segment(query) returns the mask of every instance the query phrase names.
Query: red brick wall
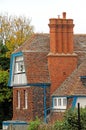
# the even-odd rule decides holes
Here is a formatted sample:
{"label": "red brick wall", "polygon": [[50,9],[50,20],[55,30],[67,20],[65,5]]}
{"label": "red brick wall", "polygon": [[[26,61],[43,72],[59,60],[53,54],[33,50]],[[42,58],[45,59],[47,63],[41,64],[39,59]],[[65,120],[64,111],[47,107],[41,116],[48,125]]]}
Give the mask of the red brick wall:
{"label": "red brick wall", "polygon": [[58,56],[54,55],[56,56],[50,55],[52,56],[48,56],[48,63],[50,75],[51,83],[51,93],[53,93],[61,84],[74,70],[77,66],[77,57],[75,56],[66,56],[68,55],[62,56],[60,56],[56,55]]}
{"label": "red brick wall", "polygon": [[72,108],[73,97],[69,98],[68,97],[67,107],[68,109]]}
{"label": "red brick wall", "polygon": [[49,123],[55,123],[57,120],[61,121],[62,120],[64,116],[64,112],[52,112],[50,116]]}
{"label": "red brick wall", "polygon": [[[38,87],[36,87],[33,92],[33,96],[34,108],[33,113],[34,117],[38,116],[40,118],[44,118],[44,88]],[[49,108],[50,106],[50,89],[48,86],[46,89],[46,108]]]}
{"label": "red brick wall", "polygon": [[[24,87],[18,88],[14,87],[16,88],[13,88],[13,120],[23,120],[28,121],[33,119],[33,95],[32,94],[33,88],[29,87],[28,88]],[[24,109],[24,90],[27,90],[28,92],[28,109]],[[17,109],[17,91],[21,92],[20,93],[20,109]]]}
{"label": "red brick wall", "polygon": [[[44,114],[44,93],[43,88],[39,87],[20,87],[18,88],[14,87],[13,90],[13,120],[22,120],[27,121],[34,120],[36,116],[39,117],[41,117],[43,120]],[[50,99],[49,101],[50,95],[50,88],[48,88],[50,87],[46,88],[46,104],[47,108],[50,107]],[[27,90],[28,92],[28,109],[24,109],[24,90]],[[20,100],[21,102],[20,106],[20,109],[17,109],[17,91],[21,92],[20,93],[20,98],[21,96]]]}

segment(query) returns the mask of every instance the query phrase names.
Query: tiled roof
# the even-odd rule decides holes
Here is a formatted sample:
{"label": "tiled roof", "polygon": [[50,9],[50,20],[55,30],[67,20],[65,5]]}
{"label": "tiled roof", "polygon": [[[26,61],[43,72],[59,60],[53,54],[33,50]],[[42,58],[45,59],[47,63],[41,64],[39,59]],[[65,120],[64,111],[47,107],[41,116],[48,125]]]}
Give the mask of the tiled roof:
{"label": "tiled roof", "polygon": [[[49,34],[33,34],[31,38],[25,42],[16,50],[15,51],[14,53],[20,51],[38,51],[36,52],[41,51],[41,52],[44,51],[48,51],[49,53],[50,48],[49,43],[50,45],[50,38]],[[84,60],[86,59],[86,34],[75,34],[74,37],[74,50],[78,55],[78,64],[79,64]]]}
{"label": "tiled roof", "polygon": [[49,34],[33,34],[31,38],[25,42],[16,50],[15,51],[15,52],[22,51],[33,51],[37,52],[42,51],[40,52],[47,51],[49,52],[50,46],[49,48],[50,37],[49,39]]}
{"label": "tiled roof", "polygon": [[[19,47],[15,52],[21,51],[24,52],[25,61],[27,77],[28,79],[28,83],[34,83],[39,82],[39,83],[43,82],[48,83],[50,82],[48,68],[47,58],[47,54],[49,53],[50,48],[49,43],[50,45],[50,38],[49,34],[34,34],[31,38]],[[83,94],[83,96],[85,92],[86,95],[86,90],[85,88],[80,81],[80,76],[84,76],[83,75],[84,72],[86,75],[86,70],[82,70],[86,68],[85,64],[86,62],[84,63],[81,62],[83,62],[86,58],[86,35],[82,34],[76,34],[78,35],[74,35],[74,50],[78,55],[78,65],[80,65],[81,66],[76,70],[74,71],[72,75],[68,78],[54,94],[57,95],[64,95],[72,94],[70,95],[77,94]],[[83,89],[85,89],[84,93],[83,92],[82,93]],[[77,89],[76,85],[77,87],[78,85],[79,89]],[[70,89],[67,91],[66,91],[67,89],[66,88]],[[80,88],[81,85],[82,88]],[[79,64],[81,64],[82,63],[82,65]],[[74,89],[74,93],[73,91]],[[80,69],[81,68],[83,69]]]}
{"label": "tiled roof", "polygon": [[82,63],[68,78],[62,83],[62,84],[53,94],[53,96],[64,96],[64,95],[68,96],[72,95],[70,96],[74,95],[78,95],[81,96],[79,95],[83,96],[81,95],[86,96],[86,86],[84,85],[83,84],[80,77],[82,76],[86,76],[86,60],[83,62]]}
{"label": "tiled roof", "polygon": [[78,55],[78,64],[82,63],[86,58],[86,34],[76,34],[78,35],[74,35],[74,50]]}

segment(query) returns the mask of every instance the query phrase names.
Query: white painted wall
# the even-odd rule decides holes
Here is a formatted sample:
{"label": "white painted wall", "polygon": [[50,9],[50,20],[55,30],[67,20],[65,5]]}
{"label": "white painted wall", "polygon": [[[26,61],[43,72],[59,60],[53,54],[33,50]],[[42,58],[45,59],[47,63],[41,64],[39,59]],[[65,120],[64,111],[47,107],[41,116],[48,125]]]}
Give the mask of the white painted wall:
{"label": "white painted wall", "polygon": [[86,97],[79,97],[77,98],[76,107],[78,107],[78,103],[80,103],[80,107],[85,108],[86,106]]}

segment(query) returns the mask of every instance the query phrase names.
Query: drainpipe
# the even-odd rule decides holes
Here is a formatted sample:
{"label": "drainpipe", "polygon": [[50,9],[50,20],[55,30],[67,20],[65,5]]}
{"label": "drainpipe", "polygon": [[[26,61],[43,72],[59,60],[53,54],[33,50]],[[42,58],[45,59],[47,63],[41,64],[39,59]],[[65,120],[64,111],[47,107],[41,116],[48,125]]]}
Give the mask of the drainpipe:
{"label": "drainpipe", "polygon": [[47,123],[47,116],[46,103],[46,85],[44,85],[43,89],[44,87],[44,122]]}

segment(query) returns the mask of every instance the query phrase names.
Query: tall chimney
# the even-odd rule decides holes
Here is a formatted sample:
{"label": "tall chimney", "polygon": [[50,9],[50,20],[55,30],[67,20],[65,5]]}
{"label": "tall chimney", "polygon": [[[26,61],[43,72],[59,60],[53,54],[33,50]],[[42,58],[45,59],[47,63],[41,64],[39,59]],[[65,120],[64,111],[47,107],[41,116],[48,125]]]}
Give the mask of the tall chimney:
{"label": "tall chimney", "polygon": [[66,54],[69,53],[73,53],[73,26],[74,28],[73,20],[71,19],[66,19],[66,12],[63,12],[63,16],[61,19],[60,17],[56,18],[51,18],[50,21],[49,25],[50,29],[50,49],[51,53],[62,53]]}
{"label": "tall chimney", "polygon": [[77,65],[77,55],[74,53],[73,48],[74,50],[73,43],[73,26],[74,28],[73,20],[71,19],[67,19],[66,16],[66,12],[63,12],[62,17],[63,18],[57,17],[59,18],[51,18],[50,21],[49,25],[50,29],[50,51],[48,55],[48,67],[50,76],[51,84],[50,90],[51,94],[57,89],[70,74],[76,69]]}

